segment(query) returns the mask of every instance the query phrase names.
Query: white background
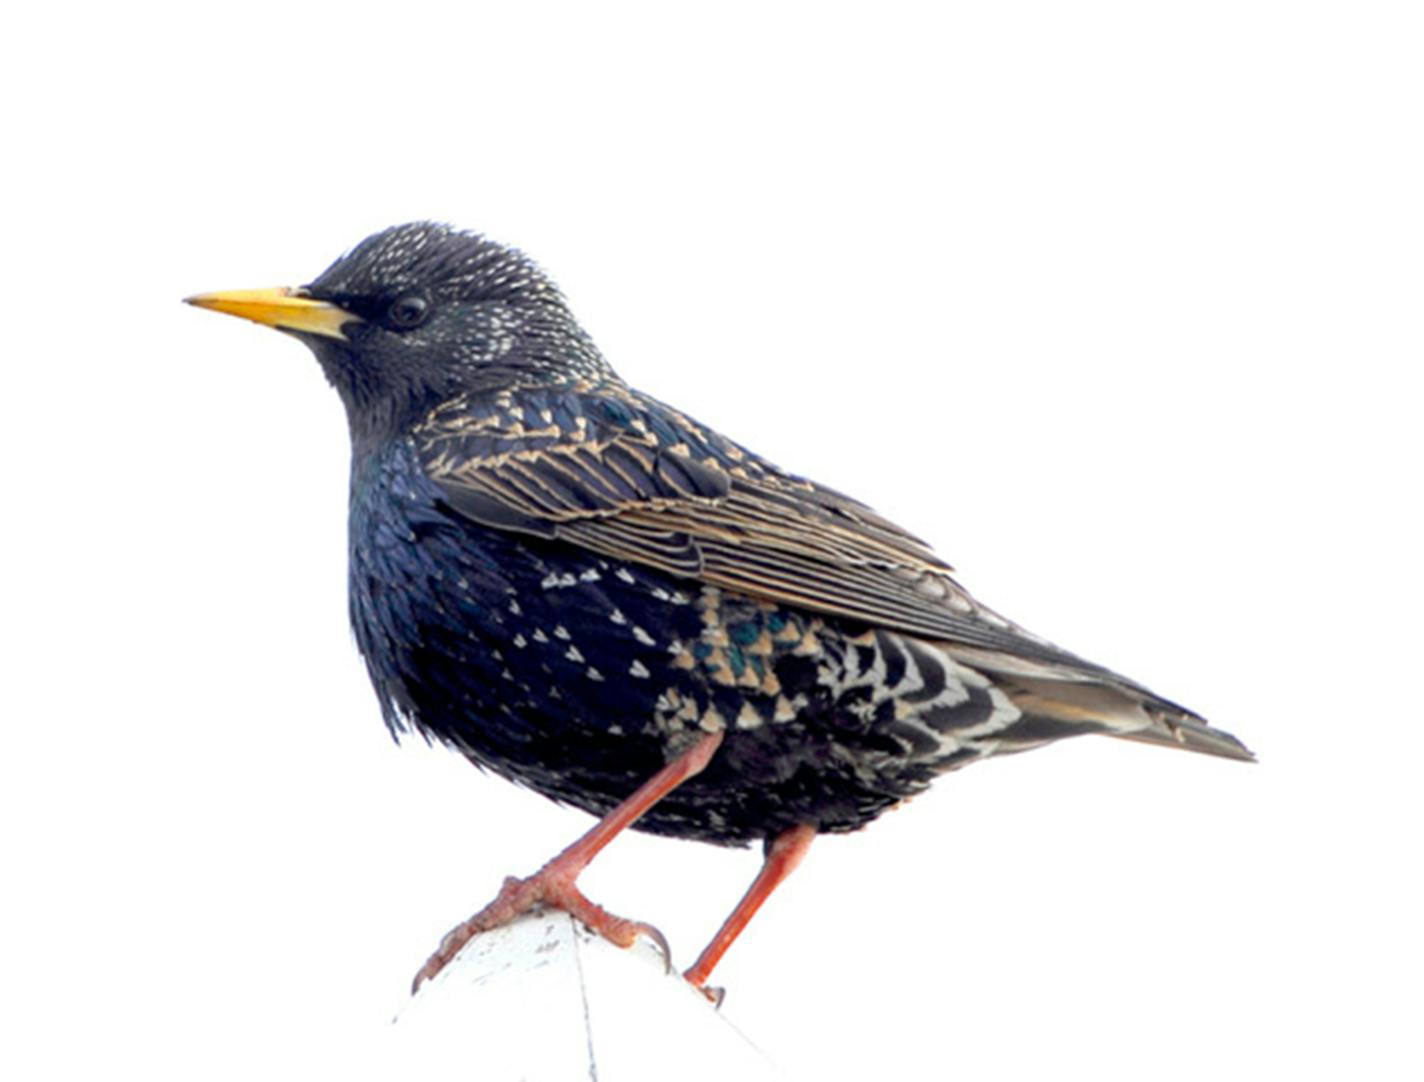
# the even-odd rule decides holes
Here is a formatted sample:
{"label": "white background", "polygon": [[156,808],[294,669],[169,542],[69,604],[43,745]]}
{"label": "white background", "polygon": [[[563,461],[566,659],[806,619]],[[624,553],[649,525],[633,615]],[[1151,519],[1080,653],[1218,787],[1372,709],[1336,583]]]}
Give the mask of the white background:
{"label": "white background", "polygon": [[[302,282],[376,227],[416,217],[443,218],[522,246],[546,264],[623,375],[785,464],[859,496],[936,543],[978,595],[1023,623],[1200,710],[1259,751],[1257,767],[1090,739],[969,769],[857,836],[823,840],[724,962],[728,1015],[803,1078],[1420,1078],[1420,684],[1421,32],[1415,4],[1238,2],[1189,4],[711,5],[95,5],[10,12],[3,49],[3,655],[8,735],[1,758],[0,1073],[13,1079],[358,1077],[429,948],[513,872],[529,871],[588,823],[436,750],[390,744],[345,626],[345,419],[315,365],[295,341],[177,303],[191,291]],[[659,924],[687,963],[755,872],[756,854],[632,836],[613,847],[585,880],[596,900]]]}

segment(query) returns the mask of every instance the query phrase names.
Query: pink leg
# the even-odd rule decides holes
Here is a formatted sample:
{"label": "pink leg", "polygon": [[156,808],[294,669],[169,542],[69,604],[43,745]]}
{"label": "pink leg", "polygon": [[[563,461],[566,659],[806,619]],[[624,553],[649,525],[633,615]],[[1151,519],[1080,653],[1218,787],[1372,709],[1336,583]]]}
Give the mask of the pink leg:
{"label": "pink leg", "polygon": [[693,965],[683,976],[697,987],[704,987],[713,970],[725,953],[773,891],[800,864],[817,832],[811,824],[803,824],[785,831],[774,839],[768,849],[762,869],[744,896]]}
{"label": "pink leg", "polygon": [[496,898],[480,912],[450,931],[413,980],[413,991],[440,971],[474,935],[496,928],[542,903],[568,912],[601,935],[625,949],[633,944],[639,934],[649,935],[670,956],[664,937],[652,926],[613,915],[585,898],[575,885],[577,877],[604,847],[680,784],[704,770],[723,738],[722,731],[703,736],[698,743],[669,764],[598,822],[591,830],[526,879],[508,877]]}

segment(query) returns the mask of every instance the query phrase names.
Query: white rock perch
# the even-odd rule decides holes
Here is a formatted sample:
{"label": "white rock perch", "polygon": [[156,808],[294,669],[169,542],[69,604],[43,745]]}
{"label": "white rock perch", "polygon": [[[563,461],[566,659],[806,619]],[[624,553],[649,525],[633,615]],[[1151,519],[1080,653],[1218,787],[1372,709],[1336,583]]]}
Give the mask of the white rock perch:
{"label": "white rock perch", "polygon": [[495,1082],[692,1082],[707,1079],[759,1082],[786,1077],[676,972],[668,973],[658,951],[644,941],[625,951],[606,942],[560,911],[535,912],[472,940],[439,976],[426,983],[392,1026],[390,1078]]}

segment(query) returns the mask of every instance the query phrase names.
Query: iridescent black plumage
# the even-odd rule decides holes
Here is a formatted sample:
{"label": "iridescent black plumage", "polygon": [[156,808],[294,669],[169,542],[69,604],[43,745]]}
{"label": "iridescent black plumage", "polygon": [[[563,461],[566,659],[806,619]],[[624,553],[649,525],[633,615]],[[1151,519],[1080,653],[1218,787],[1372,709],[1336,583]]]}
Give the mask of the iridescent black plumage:
{"label": "iridescent black plumage", "polygon": [[620,381],[576,323],[557,290],[525,257],[481,238],[425,223],[388,229],[365,242],[307,287],[306,294],[353,314],[341,334],[307,337],[347,406],[353,439],[350,538],[352,623],[390,727],[443,740],[479,764],[560,801],[602,814],[707,731],[728,734],[707,769],[658,802],[637,825],[642,830],[732,844],[775,836],[803,823],[825,832],[855,829],[946,771],[977,759],[1091,731],[1249,758],[1235,739],[1137,685],[1029,634],[973,600],[925,545],[855,501],[789,474]]}

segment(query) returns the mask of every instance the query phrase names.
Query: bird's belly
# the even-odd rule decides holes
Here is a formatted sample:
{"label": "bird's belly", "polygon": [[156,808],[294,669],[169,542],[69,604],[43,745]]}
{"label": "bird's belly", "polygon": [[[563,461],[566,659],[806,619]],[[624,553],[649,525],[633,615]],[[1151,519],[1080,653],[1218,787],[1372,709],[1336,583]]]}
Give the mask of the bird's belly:
{"label": "bird's belly", "polygon": [[652,832],[734,844],[767,837],[805,821],[825,830],[854,830],[899,800],[923,789],[936,774],[984,753],[983,735],[1002,727],[1008,705],[989,685],[924,644],[612,561],[561,543],[527,539],[450,520],[433,507],[414,509],[392,502],[380,514],[352,515],[351,615],[356,636],[392,730],[413,728],[460,750],[473,761],[552,798],[601,815],[705,732],[723,728],[728,735],[708,769],[653,808],[638,826]]}

